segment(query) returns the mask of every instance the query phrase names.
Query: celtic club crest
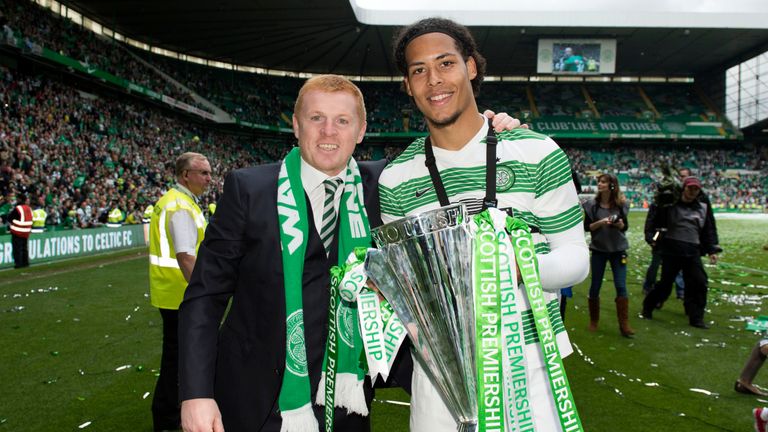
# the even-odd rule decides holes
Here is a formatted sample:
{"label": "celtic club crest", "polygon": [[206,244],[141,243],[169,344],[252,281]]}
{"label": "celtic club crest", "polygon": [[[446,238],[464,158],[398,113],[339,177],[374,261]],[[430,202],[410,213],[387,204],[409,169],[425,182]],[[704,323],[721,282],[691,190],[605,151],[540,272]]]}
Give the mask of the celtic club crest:
{"label": "celtic club crest", "polygon": [[348,307],[343,307],[343,302],[339,302],[337,309],[337,318],[339,326],[339,337],[348,347],[353,348],[354,346],[354,332],[353,330],[355,325],[354,318],[355,311]]}
{"label": "celtic club crest", "polygon": [[290,373],[299,376],[308,376],[303,319],[303,310],[297,310],[290,315],[287,320],[287,336],[286,367]]}
{"label": "celtic club crest", "polygon": [[505,192],[511,189],[514,184],[515,180],[515,176],[514,171],[510,168],[506,166],[502,165],[497,165],[496,182],[496,187],[498,192]]}

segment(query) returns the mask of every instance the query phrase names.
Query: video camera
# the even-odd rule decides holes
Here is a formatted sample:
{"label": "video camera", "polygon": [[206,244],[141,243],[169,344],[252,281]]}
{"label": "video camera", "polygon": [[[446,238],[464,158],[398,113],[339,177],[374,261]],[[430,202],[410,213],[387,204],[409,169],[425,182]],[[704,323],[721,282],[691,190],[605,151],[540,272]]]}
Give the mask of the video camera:
{"label": "video camera", "polygon": [[663,162],[661,166],[662,178],[657,184],[657,189],[654,195],[654,202],[657,207],[668,207],[673,205],[679,201],[682,191],[682,185],[678,177],[667,162]]}

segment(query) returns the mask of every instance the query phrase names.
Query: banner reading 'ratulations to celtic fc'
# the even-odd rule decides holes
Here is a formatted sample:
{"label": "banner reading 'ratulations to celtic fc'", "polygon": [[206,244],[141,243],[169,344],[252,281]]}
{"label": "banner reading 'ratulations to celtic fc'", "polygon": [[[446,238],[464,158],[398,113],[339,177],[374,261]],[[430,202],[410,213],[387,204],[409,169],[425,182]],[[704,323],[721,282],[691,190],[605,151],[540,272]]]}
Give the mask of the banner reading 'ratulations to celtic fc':
{"label": "banner reading 'ratulations to celtic fc'", "polygon": [[[97,254],[117,250],[147,245],[143,225],[126,225],[116,228],[98,228],[82,230],[71,230],[47,232],[31,235],[29,239],[29,256],[31,264],[54,261],[62,259]],[[13,267],[11,235],[1,235],[0,240],[0,268]]]}

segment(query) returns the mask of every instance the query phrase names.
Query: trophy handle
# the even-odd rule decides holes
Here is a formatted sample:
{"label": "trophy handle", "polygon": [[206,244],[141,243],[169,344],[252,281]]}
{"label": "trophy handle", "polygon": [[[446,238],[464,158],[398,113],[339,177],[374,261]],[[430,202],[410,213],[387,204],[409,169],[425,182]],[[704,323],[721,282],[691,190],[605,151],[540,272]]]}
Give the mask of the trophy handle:
{"label": "trophy handle", "polygon": [[[370,280],[374,283],[381,294],[387,299],[392,299],[397,297],[400,290],[399,286],[400,282],[395,275],[398,274],[391,267],[387,254],[383,251],[379,249],[369,248],[367,252],[364,267],[366,273]],[[401,317],[401,321],[406,322],[406,320]],[[411,321],[409,316],[407,322]]]}
{"label": "trophy handle", "polygon": [[367,252],[364,267],[366,273],[369,278],[376,286],[382,296],[390,302],[401,321],[405,327],[415,348],[419,346],[418,330],[414,324],[414,317],[407,308],[400,307],[402,302],[392,302],[391,299],[397,299],[402,291],[400,285],[400,280],[396,277],[397,273],[391,266],[386,252],[379,249],[369,248]]}

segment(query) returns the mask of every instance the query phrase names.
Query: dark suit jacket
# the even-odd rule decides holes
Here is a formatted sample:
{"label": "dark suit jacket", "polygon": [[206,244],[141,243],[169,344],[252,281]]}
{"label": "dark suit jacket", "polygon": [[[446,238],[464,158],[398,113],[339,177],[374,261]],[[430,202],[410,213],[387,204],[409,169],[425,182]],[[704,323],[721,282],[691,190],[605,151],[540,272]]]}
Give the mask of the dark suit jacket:
{"label": "dark suit jacket", "polygon": [[[215,397],[221,411],[226,431],[271,431],[280,424],[276,410],[285,366],[286,334],[286,311],[277,209],[277,183],[280,164],[271,164],[233,171],[226,179],[223,193],[199,251],[195,267],[179,311],[180,400]],[[327,332],[329,268],[337,263],[336,241],[328,259],[312,220],[311,207],[307,201],[310,224],[303,276],[303,299],[307,356],[313,400],[319,382]],[[386,163],[359,163],[364,192],[364,201],[372,226],[381,225],[377,185],[379,174]],[[337,423],[341,430],[369,430],[368,419],[363,424],[344,427],[345,410],[337,410]],[[219,326],[231,297],[231,306],[224,322]],[[372,391],[366,378],[366,391],[370,402]]]}

